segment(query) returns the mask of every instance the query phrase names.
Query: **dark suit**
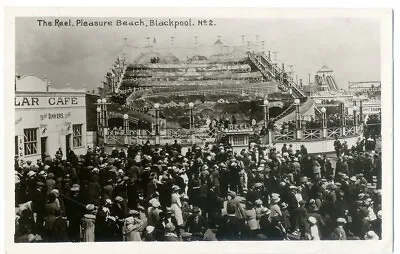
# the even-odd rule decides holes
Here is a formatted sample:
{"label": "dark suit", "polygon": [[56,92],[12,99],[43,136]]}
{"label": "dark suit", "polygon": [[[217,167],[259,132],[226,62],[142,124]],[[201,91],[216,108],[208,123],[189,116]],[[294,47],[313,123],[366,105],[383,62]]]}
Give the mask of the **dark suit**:
{"label": "dark suit", "polygon": [[244,229],[245,225],[244,219],[241,219],[234,216],[225,215],[222,219],[218,230],[216,234],[217,239],[220,240],[232,241],[236,241],[240,240],[241,234]]}

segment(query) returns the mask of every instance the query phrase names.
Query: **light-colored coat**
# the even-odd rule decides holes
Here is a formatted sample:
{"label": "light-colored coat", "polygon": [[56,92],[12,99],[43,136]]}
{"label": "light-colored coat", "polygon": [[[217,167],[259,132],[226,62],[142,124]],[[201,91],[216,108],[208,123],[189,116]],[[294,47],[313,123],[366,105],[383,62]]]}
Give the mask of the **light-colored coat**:
{"label": "light-colored coat", "polygon": [[95,240],[95,224],[96,216],[92,214],[85,214],[81,220],[81,238],[83,242],[94,242]]}
{"label": "light-colored coat", "polygon": [[141,238],[140,231],[139,231],[142,225],[142,221],[141,220],[136,218],[128,217],[125,221],[125,223],[123,227],[123,241],[142,241]]}
{"label": "light-colored coat", "polygon": [[240,203],[240,202],[236,197],[232,199],[227,201],[227,207],[234,207],[236,212],[235,211],[235,216],[239,218],[245,218],[245,211],[241,204]]}

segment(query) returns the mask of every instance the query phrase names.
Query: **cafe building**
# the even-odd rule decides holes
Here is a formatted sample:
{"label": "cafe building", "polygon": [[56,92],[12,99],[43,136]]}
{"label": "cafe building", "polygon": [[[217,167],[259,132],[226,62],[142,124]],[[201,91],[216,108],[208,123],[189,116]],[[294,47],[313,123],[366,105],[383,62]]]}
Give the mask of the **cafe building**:
{"label": "cafe building", "polygon": [[15,81],[15,155],[21,159],[30,160],[34,163],[46,154],[54,157],[57,150],[61,147],[63,154],[63,159],[66,159],[66,152],[69,147],[78,155],[86,153],[86,146],[87,142],[86,133],[86,89],[75,89],[67,87],[59,89],[51,87],[46,78],[42,79],[33,75],[17,77]]}

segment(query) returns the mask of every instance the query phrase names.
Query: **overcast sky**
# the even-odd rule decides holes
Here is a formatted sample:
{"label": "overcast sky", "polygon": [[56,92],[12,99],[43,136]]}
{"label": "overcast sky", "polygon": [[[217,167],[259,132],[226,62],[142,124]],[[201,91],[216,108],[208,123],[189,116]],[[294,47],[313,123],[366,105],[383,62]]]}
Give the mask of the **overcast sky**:
{"label": "overcast sky", "polygon": [[[69,83],[72,87],[79,88],[86,84],[89,89],[93,89],[100,84],[115,58],[121,51],[124,37],[128,38],[128,44],[135,46],[144,46],[146,42],[146,37],[156,38],[159,47],[170,47],[170,37],[175,36],[175,46],[194,46],[194,36],[198,36],[199,44],[214,44],[219,34],[226,45],[241,45],[241,35],[246,34],[246,40],[255,41],[258,33],[260,40],[265,40],[265,50],[278,51],[278,61],[283,62],[287,65],[295,65],[294,69],[298,77],[308,81],[308,73],[314,73],[324,64],[332,69],[338,85],[343,88],[347,88],[347,81],[359,81],[380,80],[380,20],[351,18],[347,19],[239,19],[215,19],[215,27],[189,27],[183,28],[149,27],[117,27],[99,28],[67,27],[63,28],[38,26],[37,18],[17,18],[16,23],[16,72],[20,75],[34,74],[40,77],[46,75],[54,87],[62,87]],[[132,48],[127,53],[132,54]]]}

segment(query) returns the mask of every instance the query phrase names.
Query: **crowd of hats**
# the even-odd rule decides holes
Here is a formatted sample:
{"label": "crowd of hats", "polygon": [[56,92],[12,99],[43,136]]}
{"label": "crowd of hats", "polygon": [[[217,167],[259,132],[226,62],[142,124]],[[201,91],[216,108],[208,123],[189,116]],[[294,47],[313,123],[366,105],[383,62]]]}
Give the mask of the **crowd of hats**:
{"label": "crowd of hats", "polygon": [[[164,238],[182,240],[229,239],[220,236],[226,233],[226,216],[236,217],[243,222],[238,234],[229,240],[245,240],[276,239],[271,228],[278,228],[283,239],[310,239],[306,236],[317,229],[320,239],[335,239],[331,234],[342,229],[348,239],[380,239],[382,218],[380,180],[380,153],[374,151],[350,150],[336,158],[308,154],[305,146],[295,151],[291,145],[279,151],[273,146],[253,145],[236,153],[230,145],[216,144],[207,144],[203,147],[194,145],[183,155],[181,146],[176,141],[173,145],[153,146],[149,144],[131,146],[126,150],[113,148],[111,153],[106,153],[104,148],[89,149],[84,156],[75,156],[71,150],[65,157],[59,154],[53,158],[48,156],[34,164],[30,161],[15,160],[16,241],[131,241],[135,240],[162,241]],[[54,228],[66,227],[63,235]],[[240,204],[235,210],[231,207],[237,200]],[[87,231],[93,229],[93,236]],[[202,224],[201,230],[195,225]],[[337,160],[336,167],[331,164]],[[132,232],[137,235],[129,237]]]}

